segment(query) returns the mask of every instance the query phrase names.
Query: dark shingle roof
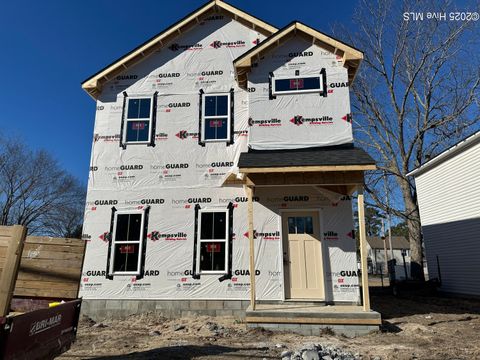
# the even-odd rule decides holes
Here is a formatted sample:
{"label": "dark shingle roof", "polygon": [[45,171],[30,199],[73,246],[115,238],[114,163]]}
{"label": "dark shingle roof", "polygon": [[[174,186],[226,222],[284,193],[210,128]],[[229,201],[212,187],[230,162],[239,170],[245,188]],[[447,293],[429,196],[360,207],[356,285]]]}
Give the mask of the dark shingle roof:
{"label": "dark shingle roof", "polygon": [[[410,245],[408,239],[407,239],[403,236],[392,236],[392,249],[410,249]],[[384,242],[383,238],[377,236],[373,236],[373,237],[368,236],[367,241],[371,248],[376,249],[384,249]],[[389,247],[389,243],[388,238],[386,239],[387,243],[387,250]]]}
{"label": "dark shingle roof", "polygon": [[241,153],[238,164],[239,168],[281,167],[298,166],[320,166],[365,165],[375,165],[375,160],[363,150],[352,145],[335,146],[316,148],[312,148],[288,150],[273,150],[253,151],[251,150],[247,153]]}

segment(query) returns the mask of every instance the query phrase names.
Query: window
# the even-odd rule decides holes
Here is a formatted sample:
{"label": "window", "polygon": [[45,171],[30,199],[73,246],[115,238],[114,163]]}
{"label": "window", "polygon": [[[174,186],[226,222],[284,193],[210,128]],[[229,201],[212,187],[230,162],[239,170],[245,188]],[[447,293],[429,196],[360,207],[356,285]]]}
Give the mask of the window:
{"label": "window", "polygon": [[123,142],[127,144],[132,143],[149,143],[151,136],[152,108],[152,98],[127,98],[124,135]]}
{"label": "window", "polygon": [[300,77],[296,76],[288,78],[273,78],[272,89],[273,95],[285,94],[304,93],[322,93],[324,88],[321,76],[318,76],[306,76]]}
{"label": "window", "polygon": [[115,212],[114,219],[111,247],[110,269],[109,273],[112,275],[124,274],[122,275],[140,275],[143,249],[144,222],[145,214],[142,209],[141,211],[121,212]]}
{"label": "window", "polygon": [[202,109],[202,122],[201,137],[203,142],[224,141],[229,141],[230,137],[231,107],[231,93],[223,93],[221,94],[203,94]]}
{"label": "window", "polygon": [[313,234],[313,220],[311,216],[304,216],[302,217],[288,217],[288,230],[289,234]]}
{"label": "window", "polygon": [[198,229],[199,239],[197,251],[197,266],[198,268],[196,272],[200,274],[211,273],[223,274],[227,272],[228,266],[228,250],[229,219],[228,210],[212,210],[206,209],[199,211],[199,227]]}

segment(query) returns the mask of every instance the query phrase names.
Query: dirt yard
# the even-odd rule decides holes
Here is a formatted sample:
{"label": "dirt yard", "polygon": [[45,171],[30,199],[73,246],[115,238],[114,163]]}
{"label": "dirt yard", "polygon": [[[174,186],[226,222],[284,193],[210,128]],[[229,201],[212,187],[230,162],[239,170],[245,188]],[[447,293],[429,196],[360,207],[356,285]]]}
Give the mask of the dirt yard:
{"label": "dirt yard", "polygon": [[410,296],[402,298],[384,295],[372,295],[372,307],[382,313],[384,322],[381,331],[365,336],[351,339],[333,334],[327,330],[323,336],[311,337],[285,333],[275,333],[257,330],[246,330],[245,324],[235,319],[227,317],[218,318],[200,317],[167,320],[154,315],[133,316],[123,321],[108,321],[97,323],[87,319],[82,319],[76,344],[59,359],[125,359],[129,360],[152,359],[281,359],[282,352],[289,350],[296,350],[307,344],[318,343],[324,345],[332,345],[367,359],[480,359],[480,300],[461,300],[450,298]]}

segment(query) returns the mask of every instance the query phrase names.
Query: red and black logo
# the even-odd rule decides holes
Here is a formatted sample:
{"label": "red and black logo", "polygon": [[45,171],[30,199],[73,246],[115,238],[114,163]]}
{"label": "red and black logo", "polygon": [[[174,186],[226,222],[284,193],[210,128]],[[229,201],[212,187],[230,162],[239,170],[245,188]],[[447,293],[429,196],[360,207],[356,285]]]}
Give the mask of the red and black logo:
{"label": "red and black logo", "polygon": [[[264,240],[279,240],[280,238],[280,233],[279,231],[269,232],[257,232],[255,229],[253,232],[253,237],[254,239],[261,238]],[[243,235],[248,238],[249,237],[249,233],[248,231],[243,234]]]}
{"label": "red and black logo", "polygon": [[183,44],[173,43],[168,47],[171,51],[188,50],[201,50],[203,46],[201,46],[203,45],[198,43],[196,44]]}
{"label": "red and black logo", "polygon": [[343,120],[349,123],[352,123],[352,114],[350,113],[348,114],[347,114],[341,118]]}
{"label": "red and black logo", "polygon": [[256,125],[263,127],[280,126],[282,125],[282,123],[280,119],[275,118],[271,119],[259,120],[255,120],[251,118],[248,119],[248,124],[250,127]]}
{"label": "red and black logo", "polygon": [[200,133],[191,133],[186,130],[180,130],[175,136],[182,140],[184,140],[190,137],[193,138],[198,138],[199,134]]}
{"label": "red and black logo", "polygon": [[158,231],[152,231],[151,233],[147,235],[148,238],[153,241],[161,240],[161,239],[169,241],[186,240],[187,240],[187,234],[181,231],[174,233],[161,233]]}
{"label": "red and black logo", "polygon": [[245,41],[239,40],[232,42],[222,42],[218,40],[211,42],[210,47],[211,47],[215,49],[218,49],[222,47],[233,48],[241,47],[245,47],[246,45]]}
{"label": "red and black logo", "polygon": [[289,121],[293,124],[297,126],[304,125],[302,124],[307,123],[313,125],[320,125],[333,124],[333,118],[329,116],[322,116],[320,117],[306,118],[302,116],[298,115],[290,119]]}

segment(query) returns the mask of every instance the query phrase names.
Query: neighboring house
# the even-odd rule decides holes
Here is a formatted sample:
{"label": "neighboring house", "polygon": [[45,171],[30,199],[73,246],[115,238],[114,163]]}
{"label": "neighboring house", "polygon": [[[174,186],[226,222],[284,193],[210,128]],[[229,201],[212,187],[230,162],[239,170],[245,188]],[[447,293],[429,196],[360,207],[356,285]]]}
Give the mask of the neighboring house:
{"label": "neighboring house", "polygon": [[480,295],[480,156],[480,133],[479,131],[433,158],[409,174],[415,177],[425,250],[430,280],[435,277],[441,281],[441,290],[445,292],[469,295]]}
{"label": "neighboring house", "polygon": [[[369,309],[368,287],[360,294],[350,195],[358,191],[360,214],[363,210],[363,171],[375,169],[374,160],[362,150],[353,146],[349,88],[364,54],[358,50],[298,22],[293,22],[280,30],[222,1],[215,0],[208,3],[85,81],[82,86],[97,103],[83,238],[88,241],[81,288],[83,311],[93,316],[120,315],[140,311],[158,311],[171,317],[192,312],[244,315],[248,305],[247,320],[252,326],[269,323],[258,319],[266,314],[269,320],[284,313],[262,312],[264,302],[277,303],[287,300],[350,305],[355,306],[343,315],[336,314],[340,329],[349,324],[370,330],[380,323],[379,315]],[[364,224],[360,227],[363,265],[366,270],[366,244]],[[337,320],[326,320],[319,310],[317,325],[334,324]]]}
{"label": "neighboring house", "polygon": [[[390,245],[388,237],[370,236],[367,239],[369,273],[374,274],[386,274],[388,271],[385,259],[385,255],[387,252],[387,259],[390,260],[391,256]],[[404,257],[407,270],[407,274],[409,277],[410,253],[410,245],[408,240],[403,236],[392,236],[391,238],[393,257],[396,261],[396,265],[395,269],[396,279],[401,280],[405,279]]]}

